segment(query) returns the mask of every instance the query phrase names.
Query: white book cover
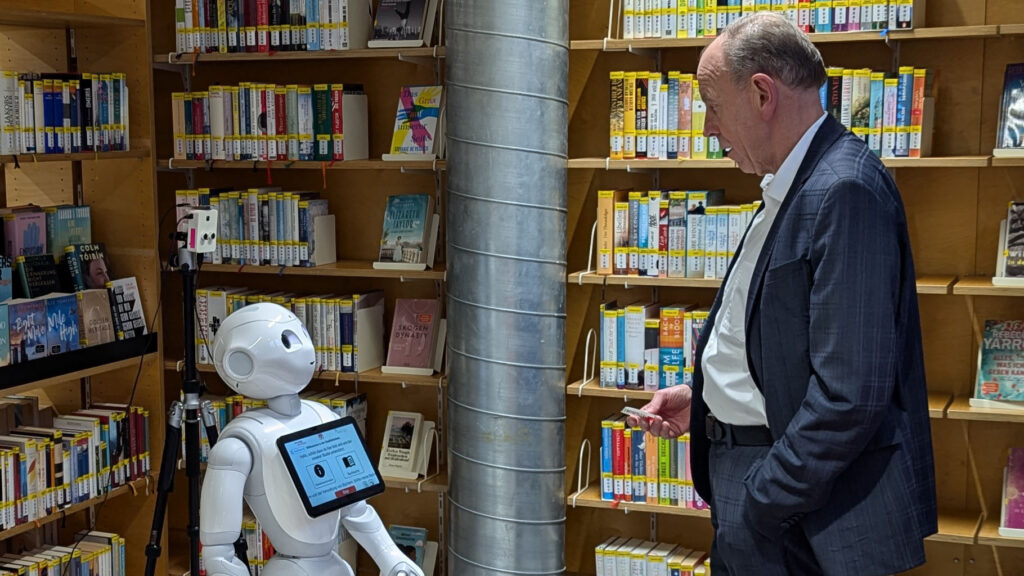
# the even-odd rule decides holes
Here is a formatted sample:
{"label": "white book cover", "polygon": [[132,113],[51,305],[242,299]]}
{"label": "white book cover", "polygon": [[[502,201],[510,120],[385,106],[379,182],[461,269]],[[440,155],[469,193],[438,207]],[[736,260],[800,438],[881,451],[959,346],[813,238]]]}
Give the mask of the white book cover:
{"label": "white book cover", "polygon": [[716,257],[715,278],[720,279],[724,279],[729,261],[729,244],[731,231],[729,227],[730,221],[730,209],[727,207],[719,207],[717,215],[716,245]]}
{"label": "white book cover", "polygon": [[212,142],[212,155],[214,160],[226,160],[225,138],[224,111],[224,88],[220,86],[212,86],[209,88],[210,110],[210,126]]}
{"label": "white book cover", "polygon": [[704,271],[703,277],[706,279],[714,279],[717,268],[717,250],[718,240],[717,236],[718,228],[718,208],[707,207],[704,219]]}
{"label": "white book cover", "polygon": [[368,48],[394,48],[427,46],[431,44],[438,0],[376,0],[372,35],[368,43]]}
{"label": "white book cover", "polygon": [[623,30],[622,35],[623,39],[633,39],[635,27],[634,20],[634,0],[622,0],[623,20]]}
{"label": "white book cover", "polygon": [[405,412],[389,410],[385,428],[380,456],[379,469],[382,476],[404,479],[414,480],[418,477],[417,463],[419,438],[423,422],[422,414],[413,412]]}
{"label": "white book cover", "polygon": [[659,158],[658,132],[661,128],[660,122],[662,118],[660,102],[660,89],[662,78],[661,73],[655,72],[649,75],[648,84],[648,106],[647,157],[649,159],[655,159]]}
{"label": "white book cover", "polygon": [[384,362],[384,337],[385,333],[384,324],[385,300],[383,291],[375,291],[367,293],[353,295],[353,337],[354,341],[353,356],[354,371],[363,372],[381,367]]}
{"label": "white book cover", "polygon": [[625,352],[626,374],[626,386],[630,388],[638,388],[642,386],[641,380],[644,366],[645,332],[645,320],[657,317],[658,310],[656,305],[649,303],[639,303],[625,307]]}
{"label": "white book cover", "polygon": [[[383,156],[383,160],[402,160],[435,159],[438,154],[439,121],[444,104],[444,93],[443,86],[435,85],[402,86],[399,95],[393,134],[388,153]],[[346,135],[349,128],[346,122]]]}

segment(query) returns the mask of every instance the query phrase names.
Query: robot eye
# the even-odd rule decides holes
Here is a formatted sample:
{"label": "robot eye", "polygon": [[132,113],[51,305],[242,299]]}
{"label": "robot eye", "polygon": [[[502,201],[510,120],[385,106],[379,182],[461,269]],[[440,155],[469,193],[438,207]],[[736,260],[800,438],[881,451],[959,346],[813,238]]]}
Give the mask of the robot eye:
{"label": "robot eye", "polygon": [[294,347],[301,347],[301,341],[299,337],[293,332],[289,330],[285,330],[281,335],[281,341],[285,348],[290,350]]}

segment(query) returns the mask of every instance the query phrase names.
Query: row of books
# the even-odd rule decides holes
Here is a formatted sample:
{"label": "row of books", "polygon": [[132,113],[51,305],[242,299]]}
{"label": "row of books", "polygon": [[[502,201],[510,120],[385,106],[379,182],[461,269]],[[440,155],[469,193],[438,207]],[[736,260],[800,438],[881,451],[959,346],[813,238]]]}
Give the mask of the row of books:
{"label": "row of books", "polygon": [[105,288],[111,275],[103,243],[67,245],[63,251],[63,257],[57,260],[55,255],[45,254],[16,257],[13,262],[5,256],[0,256],[0,302],[12,298],[39,298],[55,292],[70,292]]}
{"label": "row of books", "polygon": [[710,556],[704,551],[692,549],[679,545],[612,536],[595,547],[595,563],[597,576],[631,576],[638,574],[673,576],[710,576]]}
{"label": "row of books", "polygon": [[112,489],[144,477],[149,471],[149,414],[144,408],[120,404],[95,404],[89,408],[54,417],[48,426],[18,426],[0,435],[0,525],[5,529],[37,520],[67,507],[99,497]]}
{"label": "row of books", "polygon": [[18,256],[27,256],[50,254],[57,258],[61,257],[65,247],[76,244],[87,244],[92,242],[91,223],[91,210],[89,206],[60,205],[46,207],[28,206],[1,208],[3,241],[0,245],[0,253],[13,260]]}
{"label": "row of books", "polygon": [[827,80],[820,91],[823,109],[864,141],[875,154],[883,158],[930,156],[934,106],[934,76],[930,70],[901,65],[896,76],[865,69],[827,68]]}
{"label": "row of books", "polygon": [[105,288],[84,290],[76,293],[55,292],[36,298],[21,298],[0,302],[0,366],[38,360],[83,348],[130,339],[147,334],[147,328],[136,279],[129,277],[109,281]]}
{"label": "row of books", "polygon": [[196,333],[197,361],[201,364],[212,364],[210,353],[217,330],[229,314],[249,304],[260,302],[273,302],[291,310],[305,325],[314,344],[318,369],[342,372],[360,372],[380,367],[383,362],[384,322],[385,299],[382,291],[344,295],[304,295],[282,292],[267,293],[240,287],[214,287],[200,290],[196,292],[197,326]]}
{"label": "row of books", "polygon": [[90,74],[24,73],[4,69],[0,74],[0,154],[57,154],[90,151],[102,152],[128,150],[130,141],[129,96],[126,74],[120,73]]}
{"label": "row of books", "polygon": [[615,414],[601,421],[601,500],[615,502],[632,502],[703,510],[709,508],[693,488],[692,475],[688,465],[690,446],[689,433],[674,439],[666,439],[627,425],[623,414]]}
{"label": "row of books", "polygon": [[[366,436],[366,420],[368,412],[366,393],[320,392],[307,390],[300,394],[302,399],[322,404],[331,408],[339,417],[352,416],[356,421],[365,439]],[[249,410],[267,407],[267,401],[238,395],[221,396],[206,394],[202,398],[211,402],[214,412],[216,429],[220,432],[236,417]],[[201,462],[207,462],[210,446],[205,427],[201,427]],[[183,436],[181,454],[185,453],[185,440]],[[179,468],[184,464],[179,461]]]}
{"label": "row of books", "polygon": [[175,0],[176,52],[222,53],[296,51],[330,51],[382,47],[412,47],[430,44],[438,0],[376,0],[377,8],[371,34],[370,15],[371,11],[370,0]]}
{"label": "row of books", "polygon": [[639,191],[605,190],[598,193],[597,221],[597,273],[654,277],[723,279],[746,229],[761,201],[739,205],[722,205],[723,190],[695,191]]}
{"label": "row of books", "polygon": [[758,12],[778,12],[806,33],[823,33],[912,28],[914,23],[914,0],[621,0],[622,37],[626,39],[715,37],[742,16]]}
{"label": "row of books", "polygon": [[674,304],[659,307],[656,303],[640,301],[620,304],[613,300],[599,304],[600,364],[599,385],[604,388],[656,390],[684,384],[692,385],[697,340],[708,316],[709,309],[686,304]]}
{"label": "row of books", "polygon": [[368,135],[367,98],[361,84],[276,85],[268,83],[246,82],[236,86],[210,86],[208,90],[199,92],[176,92],[172,94],[172,115],[175,159],[204,160],[290,160],[315,161],[355,160],[368,158]]}
{"label": "row of books", "polygon": [[231,264],[310,267],[336,262],[335,216],[330,214],[328,200],[319,198],[319,193],[300,191],[286,192],[280,186],[246,189],[224,188],[189,190],[178,190],[175,197],[178,215],[178,232],[184,232],[188,225],[185,218],[194,206],[208,206],[218,213],[217,249],[209,255],[213,264]]}
{"label": "row of books", "polygon": [[43,545],[18,554],[8,553],[0,556],[0,575],[11,576],[127,576],[126,551],[126,541],[124,537],[117,534],[92,530],[83,530],[76,535],[73,543],[69,546]]}

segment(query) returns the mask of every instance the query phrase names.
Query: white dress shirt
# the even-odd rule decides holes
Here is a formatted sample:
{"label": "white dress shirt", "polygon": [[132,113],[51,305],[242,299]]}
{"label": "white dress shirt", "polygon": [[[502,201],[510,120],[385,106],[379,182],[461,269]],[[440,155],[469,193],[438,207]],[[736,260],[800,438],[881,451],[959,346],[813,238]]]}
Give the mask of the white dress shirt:
{"label": "white dress shirt", "polygon": [[767,426],[764,396],[758,389],[749,370],[745,342],[746,306],[753,272],[771,226],[804,158],[813,138],[826,116],[824,113],[804,134],[788,155],[776,174],[767,174],[762,181],[764,209],[753,219],[729,277],[724,287],[720,308],[701,359],[704,378],[703,398],[711,413],[719,420],[728,424],[751,426]]}

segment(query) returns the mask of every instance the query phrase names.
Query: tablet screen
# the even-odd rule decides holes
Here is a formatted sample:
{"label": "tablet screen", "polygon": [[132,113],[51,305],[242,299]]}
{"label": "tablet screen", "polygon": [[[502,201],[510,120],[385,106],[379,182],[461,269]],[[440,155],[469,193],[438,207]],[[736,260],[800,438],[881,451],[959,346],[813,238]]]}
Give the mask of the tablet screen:
{"label": "tablet screen", "polygon": [[309,516],[318,516],[370,497],[384,491],[384,484],[366,449],[354,418],[346,417],[324,424],[283,436],[277,442],[290,474]]}

